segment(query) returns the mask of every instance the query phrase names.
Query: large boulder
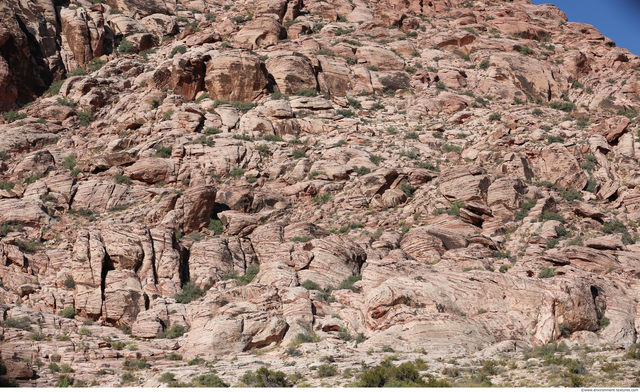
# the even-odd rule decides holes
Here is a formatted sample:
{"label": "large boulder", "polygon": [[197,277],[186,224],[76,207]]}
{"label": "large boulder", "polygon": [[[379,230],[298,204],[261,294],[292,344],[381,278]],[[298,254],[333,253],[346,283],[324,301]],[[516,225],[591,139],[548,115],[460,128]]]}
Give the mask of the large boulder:
{"label": "large boulder", "polygon": [[116,270],[107,271],[105,282],[104,293],[104,316],[107,322],[113,323],[119,325],[132,326],[140,312],[145,311],[145,296],[139,280],[137,276],[133,271],[127,270],[120,271]]}
{"label": "large boulder", "polygon": [[206,291],[217,282],[222,280],[225,275],[231,276],[234,275],[240,276],[244,275],[247,269],[255,260],[253,253],[253,249],[249,240],[237,238],[214,238],[202,241],[196,243],[191,247],[189,263],[189,275],[191,281]]}
{"label": "large boulder", "polygon": [[308,280],[314,281],[324,288],[331,287],[338,287],[342,281],[351,276],[360,275],[360,269],[366,258],[366,254],[362,248],[352,241],[344,237],[332,235],[327,237],[310,241],[308,245],[304,247],[304,251],[312,253],[309,256],[310,261],[305,267],[298,270],[298,280],[301,282]]}
{"label": "large boulder", "polygon": [[539,175],[544,179],[564,188],[568,189],[572,188],[577,190],[581,190],[586,186],[588,179],[574,155],[565,147],[561,145],[555,144],[543,149],[536,163],[536,167]]}
{"label": "large boulder", "polygon": [[405,64],[404,60],[392,51],[386,48],[369,46],[358,47],[356,54],[359,63],[365,63],[369,66],[375,67],[380,71],[399,71],[403,69]]}
{"label": "large boulder", "polygon": [[88,12],[84,7],[80,7],[74,10],[67,8],[61,8],[60,13],[60,17],[62,29],[62,45],[65,50],[65,62],[70,72],[79,67],[84,67],[94,58],[102,55],[102,48],[105,34],[104,27],[104,19],[102,13],[91,10]]}
{"label": "large boulder", "polygon": [[140,20],[140,23],[143,24],[149,33],[154,35],[157,43],[162,42],[163,37],[169,35],[174,35],[178,32],[179,28],[177,23],[175,17],[167,15],[161,14],[154,14],[146,17]]}
{"label": "large boulder", "polygon": [[[212,99],[221,99],[225,100],[247,102],[256,98],[261,94],[268,83],[268,73],[264,63],[258,55],[253,52],[247,51],[234,50],[223,52],[216,56],[213,56],[206,66],[207,72],[205,79],[205,86],[207,91]],[[242,78],[237,76],[242,74]]]}
{"label": "large boulder", "polygon": [[146,158],[138,161],[131,166],[127,167],[125,171],[126,175],[132,178],[132,179],[154,184],[164,181],[170,181],[170,177],[175,176],[175,167],[174,163],[171,159],[155,158]]}
{"label": "large boulder", "polygon": [[287,94],[292,94],[301,89],[317,89],[317,84],[316,77],[313,68],[305,56],[299,53],[293,52],[279,52],[270,56],[266,63],[267,70],[274,78],[280,92]]}
{"label": "large boulder", "polygon": [[491,207],[492,215],[505,221],[512,219],[515,211],[519,209],[525,200],[524,196],[527,189],[526,185],[519,179],[507,177],[503,177],[495,181],[489,186],[487,196],[487,204]]}
{"label": "large boulder", "polygon": [[234,41],[240,46],[246,49],[258,49],[262,47],[276,45],[280,39],[285,39],[287,36],[287,31],[276,18],[269,16],[261,16],[249,22],[238,32],[234,38]]}
{"label": "large boulder", "polygon": [[188,100],[194,100],[202,88],[204,82],[205,64],[202,56],[190,52],[184,55],[174,57],[171,72],[170,84],[175,94],[178,94]]}
{"label": "large boulder", "polygon": [[178,201],[175,208],[181,211],[183,224],[182,227],[185,234],[200,230],[208,225],[215,205],[216,189],[214,185],[203,185],[197,187],[189,188]]}
{"label": "large boulder", "polygon": [[440,184],[440,190],[443,196],[450,200],[475,201],[485,203],[488,189],[491,183],[490,177],[486,175],[484,169],[476,166],[453,166],[443,171],[439,178]]}

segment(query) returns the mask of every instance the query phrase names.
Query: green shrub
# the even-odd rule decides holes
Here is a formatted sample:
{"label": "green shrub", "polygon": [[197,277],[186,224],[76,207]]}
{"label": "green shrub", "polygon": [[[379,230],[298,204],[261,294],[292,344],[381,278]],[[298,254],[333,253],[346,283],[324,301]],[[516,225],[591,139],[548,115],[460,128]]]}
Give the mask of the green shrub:
{"label": "green shrub", "polygon": [[338,288],[339,289],[348,289],[355,293],[359,293],[359,290],[354,287],[354,283],[362,280],[362,276],[360,275],[356,275],[358,276],[351,276],[343,280],[340,284]]}
{"label": "green shrub", "polygon": [[[150,368],[150,365],[143,359],[130,358],[126,358],[124,362],[123,363],[123,367],[125,370],[132,371],[148,369]],[[130,344],[130,345],[130,349],[136,345]]]}
{"label": "green shrub", "polygon": [[46,337],[46,335],[42,333],[38,332],[34,332],[30,334],[30,340],[35,341],[43,341]]}
{"label": "green shrub", "polygon": [[545,267],[539,272],[538,277],[538,278],[542,279],[546,278],[550,278],[555,276],[555,271],[557,270],[549,267]]}
{"label": "green shrub", "polygon": [[207,375],[203,375],[197,376],[192,379],[192,383],[194,387],[199,387],[220,388],[226,388],[230,386],[230,385],[226,383],[215,374],[209,374]]}
{"label": "green shrub", "polygon": [[210,219],[209,226],[208,224],[208,229],[212,231],[216,234],[218,235],[222,234],[224,229],[221,221],[217,219]]}
{"label": "green shrub", "polygon": [[451,205],[449,209],[445,210],[448,215],[459,216],[459,210],[464,207],[465,204],[464,201],[454,201]]}
{"label": "green shrub", "polygon": [[92,108],[87,108],[82,111],[77,112],[77,116],[80,124],[84,126],[87,126],[92,122],[93,118],[93,113],[91,109]]}
{"label": "green shrub", "polygon": [[640,343],[636,343],[631,345],[628,350],[626,356],[631,359],[636,359],[636,360],[640,359]]}
{"label": "green shrub", "polygon": [[76,105],[75,101],[65,97],[58,97],[56,100],[56,102],[60,105],[74,108]]}
{"label": "green shrub", "polygon": [[60,371],[60,368],[58,364],[54,362],[51,362],[48,367],[48,368],[52,373],[56,373]]}
{"label": "green shrub", "polygon": [[271,387],[279,388],[286,387],[291,387],[290,382],[286,379],[286,375],[282,372],[276,371],[272,371],[265,367],[262,367],[255,372],[247,371],[242,377],[240,381],[248,387],[260,388]]}
{"label": "green shrub", "polygon": [[180,303],[186,304],[197,298],[202,297],[203,293],[202,289],[192,282],[187,282],[183,287],[183,293],[178,293],[174,295],[174,299]]}
{"label": "green shrub", "polygon": [[15,318],[9,317],[8,318],[4,320],[3,325],[10,328],[14,328],[21,329],[27,331],[30,329],[30,326],[32,322],[28,317]]}
{"label": "green shrub", "polygon": [[2,114],[2,116],[7,122],[11,123],[15,121],[23,119],[27,117],[27,113],[20,113],[16,111],[10,111]]}
{"label": "green shrub", "polygon": [[451,144],[446,144],[441,147],[442,151],[446,153],[453,152],[459,153],[461,152],[461,148],[458,146]]}
{"label": "green shrub", "polygon": [[448,383],[440,380],[436,380],[433,376],[428,376],[428,382],[421,377],[415,364],[410,362],[406,362],[398,366],[392,365],[387,366],[379,365],[371,369],[365,370],[360,376],[360,380],[357,384],[358,387],[378,388],[381,387],[451,387]]}
{"label": "green shrub", "polygon": [[553,220],[558,221],[562,223],[566,223],[566,220],[559,214],[554,212],[548,211],[545,210],[540,216],[539,219],[541,221],[546,221]]}
{"label": "green shrub", "polygon": [[56,385],[59,388],[65,388],[69,387],[73,384],[74,380],[70,375],[59,375],[57,380]]}
{"label": "green shrub", "polygon": [[168,372],[164,373],[163,373],[160,378],[160,382],[164,383],[168,383],[174,381],[175,381],[175,374]]}
{"label": "green shrub", "polygon": [[184,328],[182,325],[176,324],[170,328],[165,331],[166,335],[166,338],[171,339],[173,339],[184,335]]}
{"label": "green shrub", "polygon": [[314,89],[309,89],[303,88],[298,90],[293,94],[295,95],[309,97],[313,97],[317,95],[317,91]]}
{"label": "green shrub", "polygon": [[172,147],[158,147],[157,149],[156,147],[156,152],[154,155],[155,157],[164,158],[170,158],[172,153]]}
{"label": "green shrub", "polygon": [[576,109],[576,105],[571,102],[563,102],[555,101],[549,103],[549,107],[550,107],[557,110],[563,111],[569,113]]}
{"label": "green shrub", "polygon": [[618,233],[626,233],[627,229],[623,222],[617,219],[612,220],[614,221],[604,223],[602,228],[602,232],[607,234]]}
{"label": "green shrub", "polygon": [[494,113],[489,116],[489,121],[500,121],[501,119],[501,114],[499,113]]}
{"label": "green shrub", "polygon": [[326,203],[332,199],[332,195],[328,193],[323,193],[325,194],[320,194],[316,196],[313,197],[312,200],[313,203],[318,203],[322,205]]}
{"label": "green shrub", "polygon": [[30,239],[27,243],[27,241],[15,240],[15,244],[22,252],[27,253],[34,253],[40,249],[42,248],[42,244],[34,239]]}
{"label": "green shrub", "polygon": [[598,320],[599,328],[602,329],[606,328],[610,323],[610,321],[607,317],[603,317],[599,319]]}
{"label": "green shrub", "polygon": [[73,71],[69,73],[66,74],[67,77],[82,76],[88,75],[87,74],[86,70],[82,67],[78,67],[80,68],[77,68]]}
{"label": "green shrub", "polygon": [[548,144],[557,143],[563,143],[565,142],[564,138],[558,136],[548,135],[547,138],[547,142]]}
{"label": "green shrub", "polygon": [[354,172],[360,176],[365,175],[370,173],[371,171],[370,169],[364,166],[360,167],[356,166],[353,166],[353,168]]}
{"label": "green shrub", "polygon": [[177,360],[181,360],[183,359],[182,355],[175,353],[171,352],[173,353],[169,353],[166,357],[167,360],[173,360],[171,361]]}
{"label": "green shrub", "polygon": [[177,53],[183,54],[187,52],[187,50],[185,46],[183,45],[179,45],[172,48],[171,52],[170,57],[174,57]]}
{"label": "green shrub", "polygon": [[66,287],[69,289],[75,289],[75,282],[72,276],[68,274],[63,283],[65,287]]}
{"label": "green shrub", "polygon": [[296,236],[291,239],[292,242],[307,242],[311,240],[312,240],[312,238],[307,236],[299,237],[301,236]]}
{"label": "green shrub", "polygon": [[118,174],[114,174],[114,179],[117,184],[119,184],[130,185],[132,181],[130,177],[124,175]]}
{"label": "green shrub", "polygon": [[562,189],[560,192],[564,199],[565,199],[570,202],[575,201],[573,200],[578,200],[582,201],[583,199],[581,192],[575,189],[571,188],[572,189]]}
{"label": "green shrub", "polygon": [[128,335],[129,335],[131,334],[131,330],[125,325],[121,325],[117,327],[120,330],[124,333]]}
{"label": "green shrub", "polygon": [[92,336],[92,332],[87,328],[85,327],[83,327],[79,329],[78,334],[81,336]]}
{"label": "green shrub", "polygon": [[229,173],[230,176],[236,178],[238,178],[242,176],[245,172],[245,170],[241,168],[237,167],[235,168],[233,168]]}
{"label": "green shrub", "polygon": [[71,366],[67,364],[63,364],[60,369],[60,372],[63,373],[72,373],[76,371],[71,367]]}
{"label": "green shrub", "polygon": [[283,142],[284,140],[280,137],[276,135],[270,134],[264,134],[262,138],[264,139],[262,140],[273,142]]}
{"label": "green shrub", "polygon": [[209,136],[221,133],[223,132],[219,129],[215,127],[209,127],[204,130],[204,134]]}
{"label": "green shrub", "polygon": [[317,372],[317,377],[321,378],[332,377],[336,375],[337,374],[337,370],[335,366],[336,365],[328,364],[323,364],[318,367]]}
{"label": "green shrub", "polygon": [[347,118],[353,117],[356,113],[349,109],[338,109],[337,111],[336,109],[336,114]]}
{"label": "green shrub", "polygon": [[480,64],[479,67],[480,69],[485,70],[489,68],[490,64],[491,63],[487,60],[483,60]]}
{"label": "green shrub", "polygon": [[65,318],[72,319],[75,317],[76,312],[74,308],[70,306],[59,312],[58,315]]}
{"label": "green shrub", "polygon": [[292,152],[294,158],[301,159],[299,158],[303,158],[307,155],[306,154],[305,150],[298,149],[294,149]]}
{"label": "green shrub", "polygon": [[118,52],[122,54],[126,54],[132,52],[134,49],[134,44],[126,39],[127,38],[123,38],[120,43],[118,47]]}
{"label": "green shrub", "polygon": [[133,376],[133,374],[129,372],[124,372],[121,376],[121,383],[124,384],[133,383],[131,382],[137,381],[137,378]]}
{"label": "green shrub", "polygon": [[582,163],[580,167],[585,170],[586,170],[590,173],[594,170],[597,164],[597,160],[595,156],[590,154],[585,156],[585,162]]}
{"label": "green shrub", "polygon": [[60,89],[64,82],[65,81],[54,81],[50,86],[46,92],[43,94],[46,95],[53,96],[58,94]]}
{"label": "green shrub", "polygon": [[362,107],[361,102],[356,99],[348,97],[347,100],[350,106],[356,109],[361,109]]}
{"label": "green shrub", "polygon": [[314,282],[310,280],[307,280],[301,284],[301,286],[308,290],[316,290],[320,291],[322,290],[321,286]]}
{"label": "green shrub", "polygon": [[403,182],[400,187],[400,188],[407,197],[412,197],[416,189],[414,186],[409,183]]}
{"label": "green shrub", "polygon": [[522,48],[520,52],[521,54],[527,56],[535,54],[535,51],[525,46],[525,47]]}

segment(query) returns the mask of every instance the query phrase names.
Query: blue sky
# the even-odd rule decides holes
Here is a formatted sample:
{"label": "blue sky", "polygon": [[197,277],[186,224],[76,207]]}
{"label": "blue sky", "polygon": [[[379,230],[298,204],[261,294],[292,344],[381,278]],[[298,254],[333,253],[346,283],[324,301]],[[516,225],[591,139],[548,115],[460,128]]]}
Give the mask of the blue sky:
{"label": "blue sky", "polygon": [[605,35],[613,40],[617,46],[631,50],[635,55],[640,55],[640,0],[548,0],[544,1],[536,0],[531,0],[535,4],[553,4],[566,13],[570,22],[579,22],[593,25]]}

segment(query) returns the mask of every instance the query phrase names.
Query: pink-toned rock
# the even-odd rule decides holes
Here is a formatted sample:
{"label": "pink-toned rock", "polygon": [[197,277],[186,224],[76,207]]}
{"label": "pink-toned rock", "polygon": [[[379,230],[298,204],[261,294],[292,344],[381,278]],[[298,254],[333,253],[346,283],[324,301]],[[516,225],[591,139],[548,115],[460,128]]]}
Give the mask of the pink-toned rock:
{"label": "pink-toned rock", "polygon": [[440,190],[444,196],[451,200],[475,201],[476,202],[485,203],[488,191],[491,181],[482,168],[475,166],[468,167],[466,166],[454,166],[443,171],[439,177],[440,185]]}
{"label": "pink-toned rock", "polygon": [[246,49],[258,49],[262,47],[271,46],[277,44],[279,40],[287,38],[287,31],[276,18],[264,14],[249,22],[238,32],[234,38],[234,41],[240,46]]}
{"label": "pink-toned rock", "polygon": [[270,56],[266,63],[267,70],[273,76],[280,91],[285,94],[293,94],[299,90],[304,89],[317,89],[317,83],[315,73],[311,65],[305,56],[296,52],[278,52]]}
{"label": "pink-toned rock", "polygon": [[426,263],[432,263],[440,259],[446,250],[441,240],[437,237],[429,233],[425,227],[417,227],[410,230],[403,236],[400,245],[401,249],[418,261]]}
{"label": "pink-toned rock", "polygon": [[137,275],[132,271],[125,270],[121,271],[113,270],[107,272],[105,281],[104,294],[104,317],[106,321],[118,325],[132,326],[140,312],[145,311],[145,296],[141,285]]}
{"label": "pink-toned rock", "polygon": [[156,338],[158,334],[163,331],[161,321],[156,312],[150,310],[148,311],[143,311],[138,314],[135,322],[131,328],[132,335],[142,338]]}
{"label": "pink-toned rock", "polygon": [[173,161],[169,159],[157,158],[146,158],[138,161],[131,166],[127,167],[125,173],[133,179],[154,184],[163,181],[170,181],[171,177],[175,176],[175,166]]}
{"label": "pink-toned rock", "polygon": [[[236,101],[247,102],[253,100],[260,94],[267,85],[267,71],[265,66],[261,59],[254,52],[233,50],[223,52],[219,55],[214,57],[207,63],[206,67],[205,86],[212,99],[223,99],[231,101]],[[233,75],[241,75],[245,76],[242,78],[237,78]]]}
{"label": "pink-toned rock", "polygon": [[580,167],[576,159],[564,146],[556,144],[548,147],[543,150],[537,162],[536,168],[541,177],[553,183],[566,189],[572,189],[581,190],[586,186],[588,179],[584,172]]}
{"label": "pink-toned rock", "polygon": [[402,70],[405,64],[404,60],[391,51],[385,48],[369,46],[358,47],[356,53],[359,63],[365,63],[369,66],[374,66],[380,71],[395,71]]}
{"label": "pink-toned rock", "polygon": [[72,277],[76,287],[74,302],[77,314],[95,319],[101,315],[102,309],[102,277],[105,258],[106,254],[102,243],[102,239],[98,231],[89,231],[83,230],[78,232],[77,239],[74,245],[73,252]]}
{"label": "pink-toned rock", "polygon": [[186,54],[182,56],[176,56],[172,64],[170,85],[174,92],[182,96],[188,100],[194,100],[202,88],[204,81],[205,66],[204,61],[200,56],[189,56]]}

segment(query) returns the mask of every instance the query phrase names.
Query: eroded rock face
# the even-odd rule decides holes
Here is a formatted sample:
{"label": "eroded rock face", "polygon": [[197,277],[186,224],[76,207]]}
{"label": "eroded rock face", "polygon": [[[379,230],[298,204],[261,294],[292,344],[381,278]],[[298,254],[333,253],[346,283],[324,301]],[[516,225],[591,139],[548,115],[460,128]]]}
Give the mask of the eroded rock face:
{"label": "eroded rock face", "polygon": [[[263,62],[255,53],[248,51],[225,51],[213,56],[206,66],[205,87],[212,99],[223,99],[233,101],[247,102],[256,98],[261,93],[267,84],[267,73],[266,68]],[[239,79],[237,75],[244,75]]]}
{"label": "eroded rock face", "polygon": [[486,175],[482,169],[474,166],[470,167],[462,166],[456,166],[443,171],[439,178],[440,182],[440,190],[444,196],[452,200],[474,201],[485,202],[488,190],[491,183],[490,177]]}
{"label": "eroded rock face", "polygon": [[120,10],[125,11],[129,14],[135,15],[139,17],[145,17],[154,14],[168,14],[168,9],[166,3],[162,1],[158,0],[143,1],[141,0],[108,0],[106,2],[109,6]]}
{"label": "eroded rock face", "polygon": [[[354,379],[316,377],[317,358],[336,359],[338,370],[373,367],[385,360],[384,345],[402,353],[405,362],[423,359],[438,380],[458,385],[474,381],[488,359],[520,364],[525,349],[555,341],[580,346],[565,357],[584,356],[583,365],[596,378],[607,356],[622,364],[611,385],[625,387],[637,378],[623,351],[638,341],[637,272],[640,268],[635,228],[640,216],[640,179],[635,142],[635,109],[640,101],[639,57],[619,47],[591,26],[566,22],[566,15],[552,5],[533,5],[527,0],[486,4],[461,0],[386,0],[378,2],[264,0],[223,4],[198,0],[155,2],[110,0],[105,4],[7,0],[0,4],[0,274],[1,363],[22,387],[58,386],[59,374],[45,369],[50,362],[71,365],[76,385],[120,386],[124,359],[148,362],[152,368],[135,370],[133,386],[160,387],[160,375],[170,370],[181,384],[214,371],[233,387],[272,356],[286,358],[284,371],[291,383],[303,376],[311,386],[346,385]],[[519,385],[568,383],[579,379],[541,377],[528,366],[505,366],[492,382],[517,379]],[[186,363],[204,358],[210,366],[173,366],[176,352]],[[470,370],[453,377],[451,359]]]}
{"label": "eroded rock face", "polygon": [[118,325],[132,326],[140,312],[146,310],[145,303],[145,295],[142,289],[138,276],[131,270],[113,270],[107,272],[105,281],[103,311],[106,320]]}
{"label": "eroded rock face", "polygon": [[64,36],[63,47],[65,50],[65,63],[67,70],[72,71],[80,67],[86,67],[89,62],[94,58],[102,55],[105,34],[104,27],[104,19],[102,13],[96,10],[92,10],[88,12],[83,8],[79,8],[72,10],[63,8],[60,12],[61,23]]}
{"label": "eroded rock face", "polygon": [[553,146],[543,150],[538,163],[538,169],[542,177],[543,177],[557,185],[567,189],[575,189],[580,190],[584,188],[587,183],[588,179],[586,175],[579,165],[575,157],[563,146]]}

